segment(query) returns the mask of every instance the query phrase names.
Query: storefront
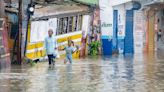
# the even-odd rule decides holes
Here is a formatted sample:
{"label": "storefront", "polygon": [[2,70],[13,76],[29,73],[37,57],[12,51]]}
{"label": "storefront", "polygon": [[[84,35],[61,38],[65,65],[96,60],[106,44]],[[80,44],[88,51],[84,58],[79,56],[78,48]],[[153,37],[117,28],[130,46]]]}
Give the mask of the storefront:
{"label": "storefront", "polygon": [[[119,4],[119,0],[116,4],[114,1],[112,5],[113,11],[113,51],[117,51],[119,53],[129,54],[138,53],[139,50],[141,54],[143,51],[143,32],[144,31],[142,23],[144,22],[140,21],[143,19],[142,10],[140,10],[142,5],[142,2],[138,2],[132,1],[128,0],[130,1],[121,2],[121,0]],[[140,37],[141,37],[141,39],[137,39]]]}
{"label": "storefront", "polygon": [[163,12],[164,10],[164,6],[163,8],[164,2],[162,1],[160,2],[153,2],[145,3],[146,8],[145,8],[144,12],[145,10],[146,21],[147,25],[147,29],[146,33],[147,31],[146,38],[147,38],[146,41],[146,48],[147,46],[146,51],[149,52],[153,52],[158,49],[159,45],[161,45],[162,44],[162,40],[160,40],[161,42],[159,42],[157,38],[158,38],[157,35],[160,29],[161,30],[163,34],[164,27],[163,29],[164,20],[164,16],[163,18],[164,14]]}
{"label": "storefront", "polygon": [[[43,59],[41,58],[45,57],[44,40],[47,35],[48,37],[48,31],[49,29],[53,29],[58,44],[58,48],[62,48],[67,45],[68,38],[74,41],[76,45],[81,45],[82,31],[84,31],[84,36],[86,36],[88,31],[89,31],[91,17],[89,12],[89,8],[87,6],[83,5],[80,5],[72,2],[70,3],[63,3],[60,5],[52,5],[52,4],[48,6],[36,9],[35,10],[34,15],[33,15],[29,25],[28,32],[26,50],[26,57],[29,59],[33,60],[38,59]],[[75,58],[79,58],[79,51],[72,56]],[[65,52],[66,51],[61,51],[59,52],[62,58],[63,55],[64,57]]]}

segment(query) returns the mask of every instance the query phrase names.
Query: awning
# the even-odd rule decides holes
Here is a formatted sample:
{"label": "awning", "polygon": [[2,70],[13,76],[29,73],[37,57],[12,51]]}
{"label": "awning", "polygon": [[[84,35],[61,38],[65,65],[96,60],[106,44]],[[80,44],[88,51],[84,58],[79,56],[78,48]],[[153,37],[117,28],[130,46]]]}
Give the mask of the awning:
{"label": "awning", "polygon": [[56,4],[50,4],[46,6],[35,9],[34,14],[32,17],[34,19],[46,17],[50,17],[54,16],[66,14],[65,15],[72,13],[87,12],[89,11],[89,7],[87,6],[76,3],[70,3],[66,2],[68,3]]}
{"label": "awning", "polygon": [[154,0],[150,2],[144,4],[144,6],[152,6],[153,5],[164,4],[164,0]]}

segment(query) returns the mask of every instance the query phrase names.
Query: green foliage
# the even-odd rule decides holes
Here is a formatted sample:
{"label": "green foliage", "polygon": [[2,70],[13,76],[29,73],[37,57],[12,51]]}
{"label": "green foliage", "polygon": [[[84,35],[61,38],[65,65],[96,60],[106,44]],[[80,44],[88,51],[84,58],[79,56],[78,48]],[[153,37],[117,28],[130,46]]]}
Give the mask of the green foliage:
{"label": "green foliage", "polygon": [[30,60],[29,62],[31,66],[35,66],[36,64],[34,61]]}
{"label": "green foliage", "polygon": [[23,59],[23,61],[25,64],[29,64],[29,65],[33,66],[37,65],[35,64],[37,63],[32,60],[28,59]]}
{"label": "green foliage", "polygon": [[76,0],[87,4],[94,4],[98,5],[99,4],[99,0]]}
{"label": "green foliage", "polygon": [[89,53],[91,56],[95,56],[98,55],[98,49],[100,46],[101,45],[99,41],[94,41],[92,42],[91,42],[90,46]]}

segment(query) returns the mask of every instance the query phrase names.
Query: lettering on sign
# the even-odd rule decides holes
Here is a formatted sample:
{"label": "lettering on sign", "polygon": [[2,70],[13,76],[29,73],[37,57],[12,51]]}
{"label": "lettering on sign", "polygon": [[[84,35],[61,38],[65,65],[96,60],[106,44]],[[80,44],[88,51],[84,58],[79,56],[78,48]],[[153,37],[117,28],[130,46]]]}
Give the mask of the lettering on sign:
{"label": "lettering on sign", "polygon": [[112,24],[108,24],[104,22],[103,23],[101,26],[104,27],[112,27]]}

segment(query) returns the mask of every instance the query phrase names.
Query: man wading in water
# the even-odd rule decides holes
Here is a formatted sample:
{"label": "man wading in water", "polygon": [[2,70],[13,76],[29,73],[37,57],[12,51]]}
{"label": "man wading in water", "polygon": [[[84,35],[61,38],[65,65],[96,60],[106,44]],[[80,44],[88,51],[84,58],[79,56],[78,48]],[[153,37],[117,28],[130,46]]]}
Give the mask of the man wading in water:
{"label": "man wading in water", "polygon": [[56,58],[57,55],[55,54],[55,50],[57,50],[57,43],[55,37],[53,35],[53,30],[51,29],[49,29],[48,33],[48,37],[45,38],[45,47],[48,58],[49,64],[50,66],[51,64],[55,65],[55,61],[52,59]]}

